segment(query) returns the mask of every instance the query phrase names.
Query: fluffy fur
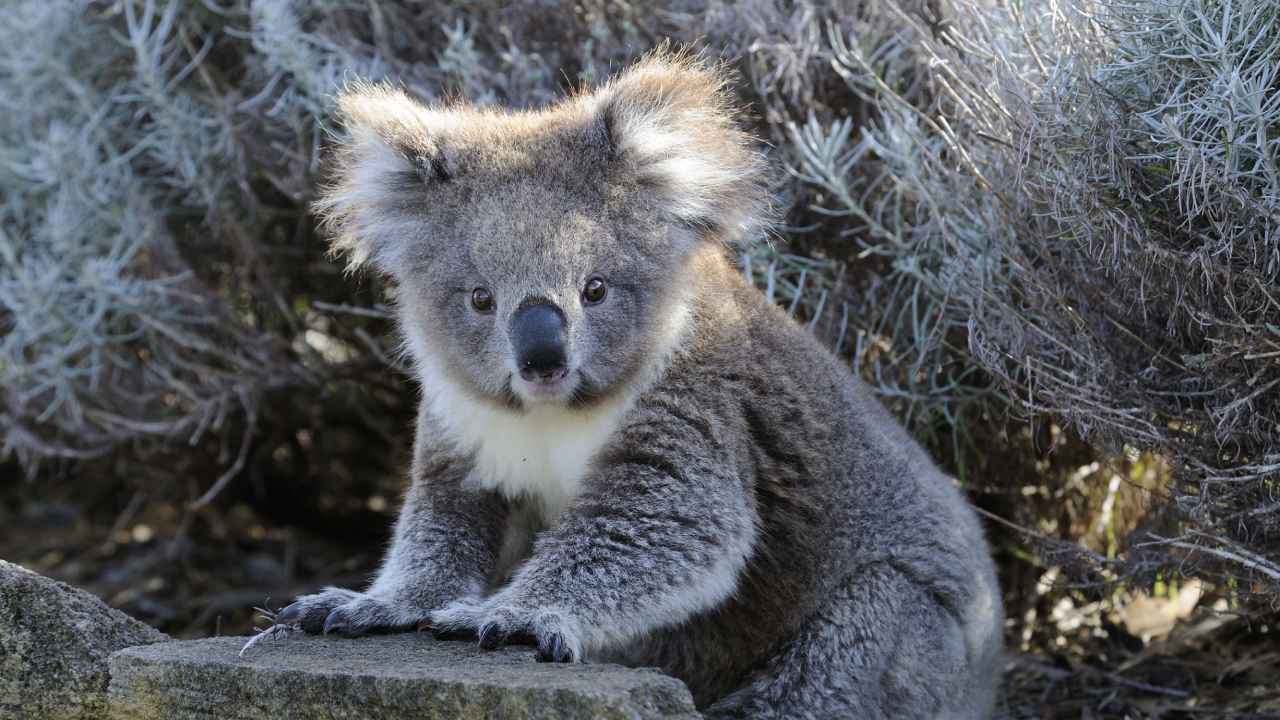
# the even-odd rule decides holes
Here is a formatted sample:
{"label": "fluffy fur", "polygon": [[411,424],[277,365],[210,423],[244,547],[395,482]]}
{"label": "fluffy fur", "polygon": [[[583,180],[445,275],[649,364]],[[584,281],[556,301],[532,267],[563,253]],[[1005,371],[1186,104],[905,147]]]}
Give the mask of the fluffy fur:
{"label": "fluffy fur", "polygon": [[[358,267],[369,263],[397,280],[400,322],[423,390],[411,483],[383,569],[366,593],[329,589],[300,599],[279,615],[307,630],[352,634],[426,624],[442,634],[474,634],[483,647],[527,641],[548,661],[608,660],[661,667],[688,683],[700,705],[712,716],[974,718],[989,715],[996,687],[1002,617],[997,584],[979,524],[959,493],[844,366],[740,277],[726,257],[722,243],[759,224],[764,206],[760,159],[735,125],[720,73],[686,56],[656,54],[597,90],[538,112],[502,113],[459,107],[427,108],[389,88],[357,86],[339,102],[347,136],[318,206],[335,244]],[[509,336],[514,310],[530,301],[554,305],[563,317],[568,374],[561,389],[543,392],[521,379]],[[581,289],[594,277],[608,284],[604,300],[588,302]],[[478,286],[490,291],[494,304],[477,310],[469,301]]]}

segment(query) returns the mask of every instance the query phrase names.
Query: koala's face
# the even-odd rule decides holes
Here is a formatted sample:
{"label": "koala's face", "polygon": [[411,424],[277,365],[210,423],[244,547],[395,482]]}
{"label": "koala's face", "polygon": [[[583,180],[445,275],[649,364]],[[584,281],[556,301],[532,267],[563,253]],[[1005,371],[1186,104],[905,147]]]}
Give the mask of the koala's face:
{"label": "koala's face", "polygon": [[332,182],[323,191],[316,207],[334,237],[335,250],[348,252],[353,266],[369,263],[398,279],[401,323],[424,383],[450,382],[478,397],[516,411],[540,402],[583,408],[618,392],[669,348],[686,314],[691,257],[706,245],[739,235],[758,219],[763,199],[759,158],[732,122],[720,75],[686,57],[653,56],[591,94],[574,96],[544,111],[503,113],[461,107],[427,108],[391,88],[358,86],[339,99],[339,110],[351,135],[339,148]]}
{"label": "koala's face", "polygon": [[446,246],[394,271],[399,281],[401,322],[419,363],[436,363],[434,371],[479,396],[517,409],[544,402],[584,408],[625,388],[672,332],[682,310],[681,274],[682,254],[693,245],[687,229],[669,224],[652,208],[630,207],[573,178],[559,178],[551,171],[530,178],[457,178],[455,186],[441,193],[443,204],[457,203],[458,213],[448,213]]}

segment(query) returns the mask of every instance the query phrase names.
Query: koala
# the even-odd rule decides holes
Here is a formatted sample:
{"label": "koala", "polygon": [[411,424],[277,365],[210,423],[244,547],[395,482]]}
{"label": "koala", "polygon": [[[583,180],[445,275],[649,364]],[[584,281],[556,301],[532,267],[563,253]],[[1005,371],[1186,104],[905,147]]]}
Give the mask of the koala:
{"label": "koala", "polygon": [[659,668],[687,683],[699,708],[710,717],[861,718],[981,718],[990,716],[998,683],[1003,619],[998,585],[981,526],[962,495],[847,367],[736,271],[728,248],[761,229],[769,216],[764,161],[751,137],[739,128],[725,70],[702,59],[668,51],[650,55],[606,83],[542,109],[510,112],[454,104],[427,106],[386,85],[354,84],[338,98],[338,112],[345,129],[315,208],[338,254],[393,279],[398,323],[421,395],[409,488],[381,569],[364,592],[332,588],[295,600],[276,621],[343,636],[428,628],[441,637],[473,637],[484,650],[511,643],[534,645],[539,662],[617,662]]}

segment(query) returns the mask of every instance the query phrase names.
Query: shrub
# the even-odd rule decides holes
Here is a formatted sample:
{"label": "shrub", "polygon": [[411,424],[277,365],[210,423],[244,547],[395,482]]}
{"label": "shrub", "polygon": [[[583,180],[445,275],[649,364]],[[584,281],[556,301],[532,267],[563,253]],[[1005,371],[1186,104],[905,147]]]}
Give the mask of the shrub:
{"label": "shrub", "polygon": [[[818,210],[855,222],[866,253],[886,258],[889,279],[909,301],[886,304],[880,315],[906,314],[914,327],[892,319],[891,343],[913,354],[926,377],[956,361],[981,368],[1014,412],[1059,418],[1093,444],[1111,452],[1151,450],[1168,457],[1174,471],[1167,504],[1149,517],[1147,532],[1134,536],[1125,568],[1151,578],[1159,568],[1218,576],[1220,587],[1280,599],[1280,361],[1280,24],[1280,8],[1270,1],[1225,3],[1196,0],[1050,1],[1004,5],[960,2],[948,27],[936,34],[898,9],[903,31],[889,38],[853,38],[833,28],[828,35],[834,62],[852,90],[882,110],[857,136],[848,120],[807,122],[790,130],[801,159],[797,175],[823,192]],[[928,57],[933,104],[922,109],[882,61],[905,45]],[[870,156],[881,170],[869,179],[850,170]]]}

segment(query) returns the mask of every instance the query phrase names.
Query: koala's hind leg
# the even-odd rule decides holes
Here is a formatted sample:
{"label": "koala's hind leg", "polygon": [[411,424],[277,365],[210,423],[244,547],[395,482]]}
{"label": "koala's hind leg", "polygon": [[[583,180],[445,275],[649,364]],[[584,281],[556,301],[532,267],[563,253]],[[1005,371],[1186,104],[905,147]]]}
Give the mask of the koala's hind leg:
{"label": "koala's hind leg", "polygon": [[867,568],[845,582],[790,642],[743,686],[705,710],[707,718],[856,718],[870,720],[893,718],[977,719],[990,717],[998,675],[996,644],[985,644],[976,654],[966,648],[965,631],[955,617],[946,611],[930,593],[890,566]]}

